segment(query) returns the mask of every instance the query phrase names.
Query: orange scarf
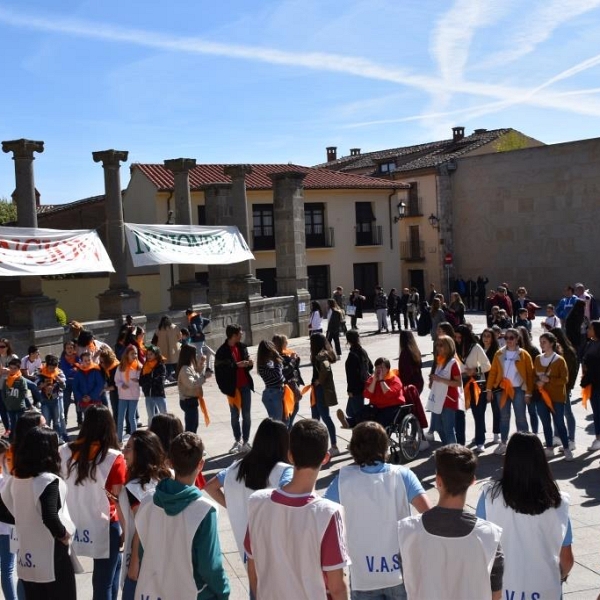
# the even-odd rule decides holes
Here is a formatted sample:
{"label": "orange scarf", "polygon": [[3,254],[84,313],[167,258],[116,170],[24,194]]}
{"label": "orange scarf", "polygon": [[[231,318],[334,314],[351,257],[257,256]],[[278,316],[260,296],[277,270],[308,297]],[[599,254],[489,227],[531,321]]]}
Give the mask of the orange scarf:
{"label": "orange scarf", "polygon": [[553,413],[555,412],[554,409],[552,401],[547,391],[543,386],[542,388],[538,388],[539,393],[549,410]]}
{"label": "orange scarf", "polygon": [[[204,418],[205,426],[209,426],[211,421],[207,406],[207,405],[203,396],[200,396],[198,399],[200,409],[202,413]],[[240,410],[241,412],[241,407]]]}
{"label": "orange scarf", "polygon": [[500,399],[499,405],[501,409],[506,405],[507,398],[513,399],[515,393],[514,388],[511,381],[507,378],[503,378],[501,382],[499,387],[503,390],[502,395]]}
{"label": "orange scarf", "polygon": [[187,317],[188,319],[188,324],[189,322],[190,324],[194,317],[195,317],[199,314],[195,312],[191,312]]}
{"label": "orange scarf", "polygon": [[[101,447],[100,442],[92,442],[89,450],[88,461],[94,460],[100,451]],[[72,447],[72,459],[75,463],[79,460],[80,450]],[[75,447],[75,445],[81,445],[84,443],[84,439],[80,438],[73,443]]]}
{"label": "orange scarf", "polygon": [[6,384],[8,388],[12,388],[16,380],[20,378],[21,376],[21,372],[20,370],[14,375],[8,375],[6,379]]}
{"label": "orange scarf", "polygon": [[67,363],[76,368],[79,366],[77,362],[77,356],[76,354],[68,355],[66,353],[62,355],[64,359]]}
{"label": "orange scarf", "polygon": [[480,388],[478,384],[473,377],[469,377],[471,378],[466,382],[464,386],[465,400],[465,409],[468,410],[473,401],[477,407],[480,397]]}
{"label": "orange scarf", "polygon": [[301,393],[303,395],[310,391],[310,406],[312,407],[316,405],[316,394],[313,385],[307,385],[302,388]]}
{"label": "orange scarf", "polygon": [[288,384],[284,385],[283,404],[283,419],[288,419],[292,415],[295,408],[295,398],[294,393],[291,387]]}
{"label": "orange scarf", "polygon": [[83,366],[81,363],[78,368],[83,372],[86,373],[89,371],[94,370],[100,370],[100,368],[98,364],[92,362],[89,366]]}
{"label": "orange scarf", "polygon": [[131,371],[135,371],[139,370],[141,366],[138,360],[134,359],[126,368],[124,371],[124,376],[126,381],[129,382],[130,378]]}
{"label": "orange scarf", "polygon": [[49,371],[47,366],[45,364],[40,370],[40,375],[47,379],[50,379],[54,384],[54,382],[61,372],[59,368],[55,368],[53,372]]}
{"label": "orange scarf", "polygon": [[234,396],[227,396],[227,399],[230,406],[234,406],[241,412],[242,409],[241,394],[240,390],[237,388]]}
{"label": "orange scarf", "polygon": [[147,360],[144,364],[142,368],[142,374],[146,375],[151,373],[158,363],[158,359],[153,359],[155,360]]}
{"label": "orange scarf", "polygon": [[103,365],[103,370],[107,378],[110,376],[110,372],[115,368],[119,366],[120,362],[116,359],[114,359],[110,366],[107,367]]}
{"label": "orange scarf", "polygon": [[591,398],[592,392],[592,388],[591,383],[583,388],[581,393],[582,403],[583,408],[587,410],[587,406],[588,402]]}

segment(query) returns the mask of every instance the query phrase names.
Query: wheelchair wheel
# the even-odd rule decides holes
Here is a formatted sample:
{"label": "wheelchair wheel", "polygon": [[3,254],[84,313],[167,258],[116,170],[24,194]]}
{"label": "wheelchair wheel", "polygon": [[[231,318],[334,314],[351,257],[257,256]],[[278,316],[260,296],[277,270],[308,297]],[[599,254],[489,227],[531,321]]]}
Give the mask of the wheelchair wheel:
{"label": "wheelchair wheel", "polygon": [[408,414],[401,420],[400,424],[395,424],[388,427],[388,435],[390,442],[390,461],[396,464],[412,461],[418,455],[420,444],[422,440],[422,429],[416,417],[412,414]]}

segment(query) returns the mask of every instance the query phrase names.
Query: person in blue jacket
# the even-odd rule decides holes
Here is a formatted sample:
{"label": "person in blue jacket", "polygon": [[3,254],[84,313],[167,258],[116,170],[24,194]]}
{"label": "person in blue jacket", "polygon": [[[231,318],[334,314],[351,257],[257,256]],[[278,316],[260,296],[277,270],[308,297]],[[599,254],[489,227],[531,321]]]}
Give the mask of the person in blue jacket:
{"label": "person in blue jacket", "polygon": [[101,404],[107,405],[104,389],[105,385],[105,380],[101,370],[98,364],[92,362],[91,355],[88,351],[84,351],[80,356],[80,364],[73,380],[73,393],[77,406],[81,411],[85,411],[89,406]]}

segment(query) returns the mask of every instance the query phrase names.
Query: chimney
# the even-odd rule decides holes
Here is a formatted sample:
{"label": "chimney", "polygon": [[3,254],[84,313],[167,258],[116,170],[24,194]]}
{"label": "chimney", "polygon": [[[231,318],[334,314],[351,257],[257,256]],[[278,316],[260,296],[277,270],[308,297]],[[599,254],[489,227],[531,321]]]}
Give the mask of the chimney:
{"label": "chimney", "polygon": [[[35,203],[36,207],[40,207],[40,194],[36,187],[35,189]],[[17,200],[17,190],[15,189],[11,195],[11,200],[13,204],[16,204]]]}
{"label": "chimney", "polygon": [[328,147],[326,148],[327,154],[327,162],[332,162],[337,160],[337,147]]}
{"label": "chimney", "polygon": [[452,128],[453,136],[453,141],[456,142],[460,141],[465,138],[464,137],[464,133],[465,129],[464,127],[454,127]]}
{"label": "chimney", "polygon": [[474,130],[474,134],[482,134],[488,131],[487,130],[486,128],[479,128]]}
{"label": "chimney", "polygon": [[350,150],[350,156],[359,156],[361,153],[361,149],[359,148],[353,148],[351,149]]}

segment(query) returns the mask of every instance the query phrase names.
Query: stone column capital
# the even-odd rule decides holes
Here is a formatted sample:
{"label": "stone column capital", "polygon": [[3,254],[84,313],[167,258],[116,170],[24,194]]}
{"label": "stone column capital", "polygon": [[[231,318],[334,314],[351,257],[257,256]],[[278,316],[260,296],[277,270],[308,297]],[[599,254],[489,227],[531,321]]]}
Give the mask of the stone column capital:
{"label": "stone column capital", "polygon": [[230,176],[232,179],[245,178],[246,175],[250,175],[253,171],[252,166],[248,164],[235,164],[225,166],[223,170],[224,174]]}
{"label": "stone column capital", "polygon": [[232,183],[228,182],[213,182],[208,184],[202,185],[199,189],[205,192],[209,192],[213,191],[217,193],[222,190],[229,191],[233,188]]}
{"label": "stone column capital", "polygon": [[127,161],[128,157],[128,151],[122,151],[111,149],[108,150],[92,152],[93,161],[97,163],[102,162],[103,168],[119,168],[121,162]]}
{"label": "stone column capital", "polygon": [[174,173],[188,172],[196,166],[196,159],[188,158],[178,158],[176,159],[168,159],[164,161],[164,167]]}
{"label": "stone column capital", "polygon": [[274,184],[277,181],[286,180],[284,179],[295,180],[300,184],[301,184],[307,174],[303,172],[292,170],[288,170],[284,171],[276,172],[268,174],[268,176]]}
{"label": "stone column capital", "polygon": [[24,139],[17,139],[19,140],[3,141],[2,144],[2,149],[4,153],[13,152],[13,160],[24,159],[34,160],[34,152],[42,153],[44,150],[44,141],[36,141]]}

